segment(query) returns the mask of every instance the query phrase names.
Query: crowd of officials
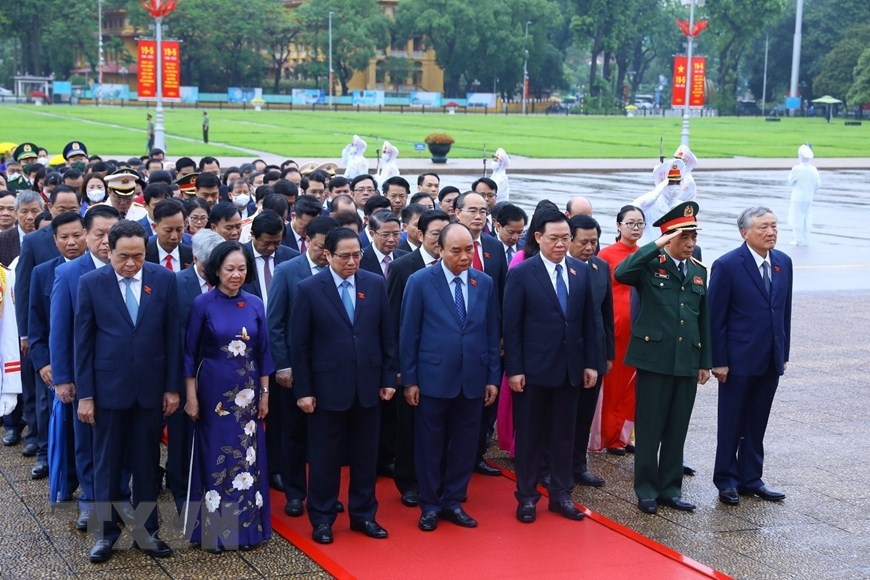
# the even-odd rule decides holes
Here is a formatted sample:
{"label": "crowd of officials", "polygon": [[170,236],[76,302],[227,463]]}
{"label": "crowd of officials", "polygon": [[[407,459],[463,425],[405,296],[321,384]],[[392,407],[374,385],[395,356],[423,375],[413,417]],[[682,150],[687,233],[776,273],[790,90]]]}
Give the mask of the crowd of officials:
{"label": "crowd of officials", "polygon": [[[718,444],[713,478],[723,504],[736,505],[745,494],[776,502],[786,497],[762,481],[764,432],[774,394],[789,357],[792,261],[776,249],[777,218],[763,206],[744,210],[736,224],[744,243],[712,264],[712,278],[696,254],[699,206],[693,201],[677,203],[655,221],[656,240],[638,244],[648,225],[643,210],[627,204],[616,217],[617,241],[607,245],[587,199],[574,197],[564,209],[542,199],[531,216],[499,195],[497,184],[484,176],[465,188],[443,186],[434,172],[417,176],[415,192],[403,177],[339,176],[334,165],[267,164],[263,160],[224,169],[216,158],[166,160],[162,151],[124,161],[103,160],[74,140],[64,147],[65,167],[46,168],[47,152],[30,142],[17,146],[0,174],[0,280],[2,291],[3,443],[34,459],[33,479],[50,477],[51,503],[78,500],[77,529],[94,533],[90,562],[106,562],[125,524],[139,549],[160,558],[173,552],[158,534],[157,497],[164,484],[173,496],[190,542],[209,552],[252,549],[271,536],[269,487],[283,491],[287,516],[308,514],[315,542],[331,543],[336,513],[348,510],[351,529],[376,539],[389,536],[377,520],[376,478],[393,477],[403,505],[419,509],[419,530],[433,532],[442,521],[473,528],[478,522],[463,508],[472,474],[500,475],[483,457],[497,424],[499,445],[514,457],[518,522],[535,522],[541,483],[548,489],[548,510],[572,521],[585,518],[570,496],[575,485],[602,486],[606,481],[588,469],[587,450],[635,454],[635,487],[640,511],[696,509],[682,494],[683,450],[697,387],[714,375],[719,385]],[[348,506],[338,500],[342,465],[349,465]],[[167,462],[161,467],[160,438],[167,443]]]}

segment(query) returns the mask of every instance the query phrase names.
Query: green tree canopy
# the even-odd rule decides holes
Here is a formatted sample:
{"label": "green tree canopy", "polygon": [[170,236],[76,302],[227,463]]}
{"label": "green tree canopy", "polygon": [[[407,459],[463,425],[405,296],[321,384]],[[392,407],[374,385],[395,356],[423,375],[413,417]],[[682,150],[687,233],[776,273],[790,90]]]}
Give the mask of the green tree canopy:
{"label": "green tree canopy", "polygon": [[850,104],[863,105],[870,103],[870,48],[866,48],[862,53],[853,72],[854,81],[849,91],[845,97]]}
{"label": "green tree canopy", "polygon": [[870,43],[870,24],[850,28],[841,40],[826,55],[820,72],[813,82],[813,95],[818,96],[828,94],[837,98],[844,99],[849,92],[854,80],[854,72],[862,54]]}

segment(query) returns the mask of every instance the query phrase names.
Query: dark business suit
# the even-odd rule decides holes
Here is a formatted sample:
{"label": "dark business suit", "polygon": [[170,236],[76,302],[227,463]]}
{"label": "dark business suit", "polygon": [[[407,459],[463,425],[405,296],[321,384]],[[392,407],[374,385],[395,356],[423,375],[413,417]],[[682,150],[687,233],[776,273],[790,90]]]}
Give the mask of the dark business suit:
{"label": "dark business suit", "polygon": [[383,278],[360,270],[355,276],[356,301],[353,322],[348,318],[330,268],[299,283],[291,312],[291,331],[293,347],[294,392],[297,399],[312,396],[316,398],[316,409],[309,416],[309,518],[313,526],[334,523],[344,439],[350,439],[350,465],[349,516],[355,522],[374,521],[378,505],[375,494],[380,408],[380,388],[395,388],[396,372],[396,349],[392,322]]}
{"label": "dark business suit", "polygon": [[403,346],[401,350],[402,381],[404,385],[418,385],[420,392],[414,434],[416,471],[420,494],[420,506],[423,513],[457,509],[467,494],[467,489],[475,464],[476,448],[467,444],[479,434],[486,385],[498,385],[500,381],[498,303],[491,277],[474,270],[468,270],[466,318],[461,322],[447,276],[443,264],[437,264],[412,275],[408,281],[402,306],[401,331]]}
{"label": "dark business suit", "polygon": [[[193,264],[193,255],[191,246],[180,243],[178,247],[180,267],[182,271],[188,268]],[[158,244],[157,239],[148,243],[146,247],[146,253],[145,258],[146,262],[160,265],[166,269],[165,260],[161,262],[159,257]]]}
{"label": "dark business suit", "polygon": [[8,230],[0,232],[0,263],[8,268],[12,261],[19,256],[21,246],[17,221],[14,226]]}
{"label": "dark business suit", "polygon": [[152,225],[153,223],[150,217],[147,214],[137,222],[143,227],[143,228],[148,236],[156,235],[156,231],[154,229]]}
{"label": "dark business suit", "polygon": [[[300,255],[299,252],[286,246],[279,246],[272,255],[271,265],[273,276],[273,284],[274,282],[274,275],[277,270],[277,266],[286,261],[288,261]],[[255,263],[252,281],[244,285],[243,289],[248,292],[253,294],[262,299],[262,294],[260,286],[258,270]],[[253,242],[249,241],[243,245],[245,252],[250,256],[252,260],[256,261],[253,251]]]}
{"label": "dark business suit", "polygon": [[771,289],[769,295],[756,262],[745,243],[738,248],[725,254],[713,263],[709,296],[713,367],[729,367],[726,383],[719,384],[717,448],[713,483],[721,490],[731,488],[754,490],[764,485],[762,478],[764,453],[763,440],[773,399],[781,376],[789,359],[792,298],[792,260],[785,254],[776,250],[769,251]]}
{"label": "dark business suit", "polygon": [[158,531],[156,504],[158,488],[159,440],[163,422],[163,401],[165,392],[178,392],[181,384],[177,280],[166,268],[145,262],[141,271],[141,293],[136,321],[131,320],[114,270],[110,267],[88,273],[80,279],[75,325],[75,365],[79,399],[92,398],[95,406],[93,433],[95,456],[94,485],[97,504],[97,516],[103,527],[96,537],[115,543],[120,533],[110,502],[120,501],[120,477],[125,454],[135,458],[132,464],[134,509],[142,502],[155,502],[154,507],[139,514],[131,531],[141,533],[141,526],[151,535]]}
{"label": "dark business suit", "polygon": [[591,287],[595,316],[596,340],[599,355],[594,367],[598,372],[598,379],[594,388],[581,390],[578,404],[575,431],[573,471],[575,478],[587,471],[587,452],[590,430],[603,378],[607,371],[607,362],[615,359],[614,318],[610,271],[609,263],[593,255],[587,265],[591,279]]}
{"label": "dark business suit", "polygon": [[570,498],[573,482],[571,475],[577,401],[584,382],[584,368],[596,368],[599,361],[589,267],[579,261],[567,256],[564,264],[568,280],[568,300],[567,317],[563,312],[541,254],[518,264],[508,272],[505,288],[504,311],[512,314],[503,318],[505,372],[508,376],[525,375],[525,387],[522,393],[513,393],[516,436],[517,499],[521,502],[537,501],[541,495],[536,488],[543,446],[547,443],[552,481],[549,489],[551,504]]}
{"label": "dark business suit", "polygon": [[[414,408],[408,405],[401,393],[397,393],[396,402],[397,417],[395,441],[395,459],[394,480],[397,487],[401,493],[418,490],[415,468],[414,455],[414,443],[415,413]],[[411,275],[427,266],[419,249],[403,256],[392,263],[387,278],[387,292],[396,334],[398,340],[402,303],[406,284]],[[401,356],[401,343],[399,349]]]}
{"label": "dark business suit", "polygon": [[[275,269],[269,293],[271,298],[267,307],[267,320],[269,329],[270,345],[276,370],[293,369],[293,349],[291,337],[291,308],[299,283],[313,275],[307,255],[301,255],[283,263]],[[295,390],[278,386],[274,392],[281,392],[281,412],[283,420],[281,426],[280,465],[286,499],[304,501],[307,495],[306,465],[306,456],[308,424],[307,416],[296,404]],[[270,463],[279,457],[270,455]]]}
{"label": "dark business suit", "polygon": [[[378,260],[378,257],[373,248],[370,247],[363,252],[363,255],[360,261],[360,269],[369,272],[380,275],[383,278],[385,278],[381,264]],[[391,256],[390,269],[395,261],[408,253],[402,250],[397,249],[392,252]]]}
{"label": "dark business suit", "polygon": [[415,248],[412,248],[408,241],[407,242],[407,238],[401,240],[399,244],[397,245],[397,249],[404,251],[408,253],[415,251]]}
{"label": "dark business suit", "polygon": [[[16,318],[20,337],[27,336],[29,308],[30,287],[33,269],[38,265],[49,261],[61,255],[54,240],[52,229],[49,226],[26,235],[21,243],[21,249],[16,268],[14,290],[16,298],[15,303]],[[36,414],[36,373],[29,355],[22,354],[21,360],[22,364],[22,389],[21,402],[11,414],[4,419],[4,424],[10,426],[21,425],[22,416],[30,430],[24,442],[37,444],[39,435]]]}
{"label": "dark business suit", "polygon": [[301,253],[299,246],[296,239],[296,235],[292,228],[292,222],[285,224],[285,231],[284,236],[282,240],[282,246],[289,248],[296,251],[297,253]]}

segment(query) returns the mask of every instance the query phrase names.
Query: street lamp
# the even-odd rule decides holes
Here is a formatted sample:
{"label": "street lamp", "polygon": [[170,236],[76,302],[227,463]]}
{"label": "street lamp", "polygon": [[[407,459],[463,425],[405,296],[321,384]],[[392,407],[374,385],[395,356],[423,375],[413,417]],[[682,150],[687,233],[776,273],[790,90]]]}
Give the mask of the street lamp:
{"label": "street lamp", "polygon": [[681,144],[689,147],[690,102],[693,66],[692,62],[693,52],[693,42],[695,33],[694,14],[695,5],[704,6],[704,0],[681,0],[682,5],[690,5],[689,31],[692,31],[687,37],[687,69],[685,89],[685,97],[681,137]]}
{"label": "street lamp", "polygon": [[524,50],[523,78],[522,105],[522,114],[525,115],[527,111],[527,105],[529,81],[527,64],[529,51],[527,45],[528,30],[531,23],[531,21],[527,21],[525,28],[524,43],[526,47]]}
{"label": "street lamp", "polygon": [[328,38],[329,46],[329,102],[330,108],[332,108],[333,100],[334,73],[333,66],[333,48],[332,25],[332,19],[334,12],[330,10],[328,14],[329,30]]}
{"label": "street lamp", "polygon": [[[802,37],[801,33],[803,8],[803,0],[797,0],[796,9],[795,27],[793,48],[789,96],[793,98],[798,96],[798,86]],[[790,116],[795,114],[795,110],[789,110]]]}
{"label": "street lamp", "polygon": [[98,82],[100,86],[98,97],[98,105],[101,106],[103,101],[103,74],[104,52],[103,45],[102,22],[102,0],[98,0],[98,66],[99,67],[98,74]]}
{"label": "street lamp", "polygon": [[141,4],[155,20],[156,79],[156,94],[154,140],[154,147],[166,151],[164,126],[162,63],[163,58],[162,43],[162,19],[176,8],[176,0],[140,0]]}

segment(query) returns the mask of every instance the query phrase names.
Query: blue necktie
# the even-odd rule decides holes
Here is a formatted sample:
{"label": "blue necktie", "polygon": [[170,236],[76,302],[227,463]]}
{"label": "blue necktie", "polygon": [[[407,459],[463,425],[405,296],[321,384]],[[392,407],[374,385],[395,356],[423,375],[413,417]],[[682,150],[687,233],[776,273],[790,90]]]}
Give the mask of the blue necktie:
{"label": "blue necktie", "polygon": [[512,247],[508,247],[506,251],[506,255],[508,266],[510,266],[514,255],[515,251]]}
{"label": "blue necktie", "polygon": [[124,282],[126,287],[125,294],[125,301],[128,312],[134,325],[136,324],[139,306],[131,287],[134,278],[124,278]]}
{"label": "blue necktie", "polygon": [[762,264],[763,274],[763,280],[766,292],[770,296],[772,282],[770,276],[770,267],[769,263],[765,260]]}
{"label": "blue necktie", "polygon": [[564,315],[567,317],[568,303],[568,291],[567,286],[562,276],[562,268],[561,263],[555,266],[556,278],[556,287],[557,297]]}
{"label": "blue necktie", "polygon": [[350,285],[349,281],[346,280],[341,283],[341,299],[349,319],[353,324],[354,318],[354,305],[352,300],[348,289]]}
{"label": "blue necktie", "polygon": [[458,276],[454,278],[455,290],[455,303],[457,310],[457,312],[461,325],[464,325],[466,321],[466,310],[465,303],[462,291],[462,279]]}

